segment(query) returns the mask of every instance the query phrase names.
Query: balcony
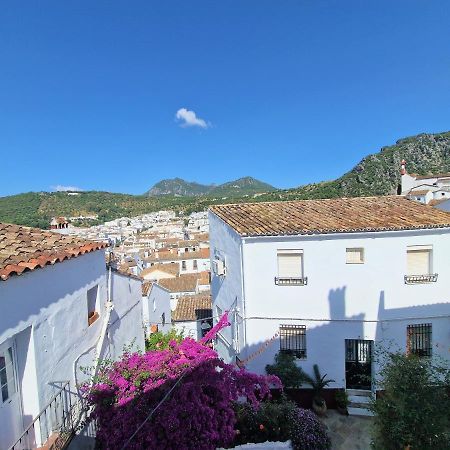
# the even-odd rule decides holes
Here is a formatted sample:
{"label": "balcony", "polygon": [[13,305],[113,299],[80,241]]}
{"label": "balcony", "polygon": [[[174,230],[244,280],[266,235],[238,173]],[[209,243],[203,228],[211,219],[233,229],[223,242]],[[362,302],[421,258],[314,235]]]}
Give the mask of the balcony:
{"label": "balcony", "polygon": [[307,285],[308,278],[306,277],[275,277],[275,284],[279,286],[303,286]]}
{"label": "balcony", "polygon": [[77,394],[70,389],[70,381],[65,381],[46,406],[28,426],[22,434],[8,450],[38,449],[41,450],[59,450],[67,448],[78,427],[82,426],[81,420],[87,411],[84,399],[80,398]]}
{"label": "balcony", "polygon": [[438,278],[438,274],[426,274],[424,275],[405,275],[404,278],[404,283],[407,284],[426,284],[436,282]]}

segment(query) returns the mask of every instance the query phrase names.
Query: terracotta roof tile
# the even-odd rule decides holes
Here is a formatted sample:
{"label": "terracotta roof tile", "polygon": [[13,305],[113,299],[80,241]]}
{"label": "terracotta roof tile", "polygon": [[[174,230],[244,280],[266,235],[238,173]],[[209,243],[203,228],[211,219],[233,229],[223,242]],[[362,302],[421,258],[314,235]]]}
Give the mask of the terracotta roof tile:
{"label": "terracotta roof tile", "polygon": [[87,253],[107,247],[107,243],[89,241],[53,232],[10,224],[0,223],[0,280],[6,280],[13,275],[19,275],[24,272],[33,270]]}
{"label": "terracotta roof tile", "polygon": [[198,294],[200,295],[187,296],[183,296],[178,299],[176,309],[172,313],[172,319],[174,322],[187,321],[193,321],[212,317],[212,306],[210,294]]}
{"label": "terracotta roof tile", "polygon": [[268,236],[363,232],[426,229],[450,227],[450,213],[438,210],[400,196],[387,196],[383,197],[369,197],[277,202],[231,204],[212,206],[209,210],[220,218],[242,236]]}
{"label": "terracotta roof tile", "polygon": [[140,274],[140,276],[144,278],[144,277],[157,271],[161,271],[171,275],[179,276],[179,264],[175,263],[174,264],[168,263],[170,264],[156,264],[150,267],[143,270]]}
{"label": "terracotta roof tile", "polygon": [[197,287],[197,277],[195,274],[191,275],[187,274],[182,276],[174,278],[170,278],[160,279],[158,283],[161,286],[165,288],[172,293],[181,292],[195,292]]}

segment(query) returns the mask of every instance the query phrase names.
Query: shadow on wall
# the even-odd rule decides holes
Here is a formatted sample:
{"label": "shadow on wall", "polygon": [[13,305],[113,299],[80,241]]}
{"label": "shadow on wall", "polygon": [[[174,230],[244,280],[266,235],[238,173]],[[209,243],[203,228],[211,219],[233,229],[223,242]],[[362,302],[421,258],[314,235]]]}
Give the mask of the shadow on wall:
{"label": "shadow on wall", "polygon": [[[450,303],[446,301],[431,304],[392,308],[386,308],[385,293],[381,290],[379,301],[377,318],[376,337],[377,347],[381,352],[390,351],[394,352],[399,351],[403,352],[406,351],[407,337],[407,325],[422,324],[432,323],[431,335],[432,343],[432,356],[437,355],[445,360],[449,360],[450,344]],[[377,362],[377,367],[379,367],[381,360]]]}
{"label": "shadow on wall", "polygon": [[[287,324],[306,325],[306,339],[307,359],[298,359],[298,364],[309,374],[313,374],[313,365],[317,363],[322,374],[327,373],[328,377],[336,380],[330,387],[341,388],[345,387],[345,362],[346,356],[345,339],[364,339],[364,325],[365,313],[350,316],[346,314],[346,286],[329,290],[328,297],[329,319],[336,322],[303,321],[299,320],[294,321],[288,320],[271,320],[273,333],[280,331],[278,326]],[[265,365],[273,363],[275,355],[280,349],[280,337],[266,344],[263,340],[257,344],[251,345],[241,359],[243,360],[263,349],[263,353],[256,355],[248,365],[248,370],[260,373],[265,373]],[[309,318],[303,316],[300,310],[297,315],[298,318]]]}

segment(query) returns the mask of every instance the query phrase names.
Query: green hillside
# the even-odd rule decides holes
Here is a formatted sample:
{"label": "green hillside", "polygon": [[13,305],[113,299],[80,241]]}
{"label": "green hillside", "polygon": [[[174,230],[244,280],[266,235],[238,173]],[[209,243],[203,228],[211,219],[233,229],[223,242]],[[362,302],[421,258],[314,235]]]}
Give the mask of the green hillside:
{"label": "green hillside", "polygon": [[422,174],[450,172],[450,132],[434,134],[424,134],[399,140],[395,145],[382,148],[380,152],[367,156],[350,171],[333,181],[310,184],[291,189],[267,192],[275,188],[250,177],[244,178],[212,188],[207,195],[188,196],[170,194],[155,196],[142,195],[138,196],[125,194],[93,191],[70,195],[64,192],[48,193],[27,193],[0,198],[0,221],[47,228],[51,217],[99,214],[99,223],[123,216],[132,216],[167,208],[186,213],[202,210],[213,204],[229,202],[284,200],[379,195],[394,194],[400,182],[400,160],[406,159],[408,172]]}

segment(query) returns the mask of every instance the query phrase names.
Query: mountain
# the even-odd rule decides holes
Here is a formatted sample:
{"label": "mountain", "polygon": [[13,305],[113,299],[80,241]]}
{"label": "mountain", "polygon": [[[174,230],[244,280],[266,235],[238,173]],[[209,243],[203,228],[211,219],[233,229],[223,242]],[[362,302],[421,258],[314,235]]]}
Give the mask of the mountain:
{"label": "mountain", "polygon": [[401,160],[405,158],[407,171],[421,175],[427,175],[435,173],[450,173],[450,132],[431,134],[422,134],[398,140],[395,145],[384,147],[378,153],[372,154],[364,158],[351,170],[336,180],[311,184],[269,195],[264,197],[265,200],[276,199],[299,199],[322,198],[368,196],[374,196],[395,194],[401,182],[400,177],[400,168]]}
{"label": "mountain", "polygon": [[266,183],[260,181],[252,177],[247,176],[215,187],[209,192],[209,196],[233,197],[244,196],[248,196],[260,193],[265,193],[278,190],[270,185]]}
{"label": "mountain", "polygon": [[273,186],[251,177],[245,177],[219,185],[204,185],[194,182],[189,182],[179,178],[161,180],[152,187],[145,195],[150,196],[185,196],[189,197],[200,196],[231,196],[238,197],[247,195],[251,195],[263,192],[268,192],[276,190]]}
{"label": "mountain", "polygon": [[208,185],[204,185],[194,182],[189,182],[184,180],[180,178],[176,178],[172,179],[165,179],[160,181],[153,186],[150,190],[145,193],[145,195],[150,196],[172,195],[177,196],[192,196],[205,195],[211,190],[212,186]]}
{"label": "mountain", "polygon": [[[437,173],[450,172],[450,132],[432,134],[423,134],[398,140],[395,145],[384,147],[377,153],[365,157],[351,170],[335,180],[310,184],[287,190],[273,190],[274,188],[251,177],[247,177],[217,186],[206,186],[195,183],[189,183],[179,179],[162,181],[155,186],[161,194],[143,195],[133,195],[107,192],[87,191],[72,195],[66,192],[40,193],[33,192],[0,198],[0,221],[47,228],[51,218],[55,216],[72,216],[98,214],[98,222],[102,222],[123,216],[132,216],[168,208],[183,213],[203,210],[212,204],[228,202],[286,200],[301,199],[364,196],[394,194],[400,182],[400,161],[405,158],[408,172],[423,175]],[[157,185],[171,180],[174,184]]]}

